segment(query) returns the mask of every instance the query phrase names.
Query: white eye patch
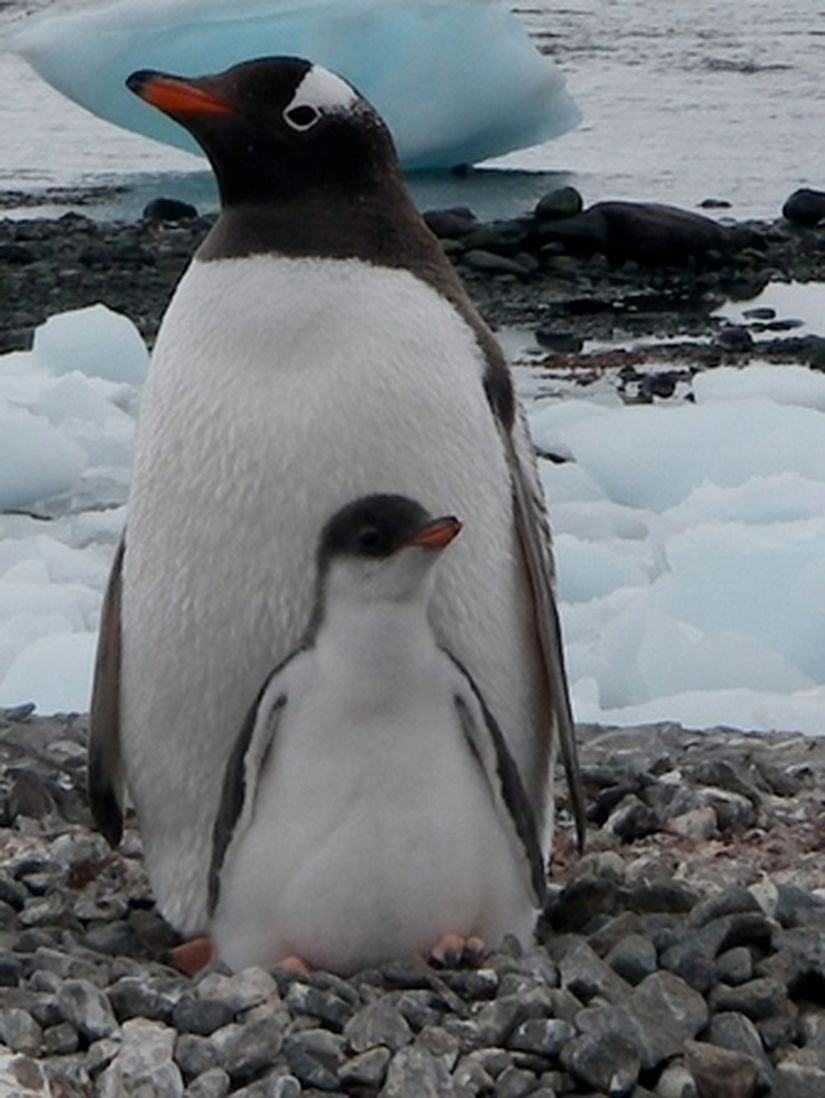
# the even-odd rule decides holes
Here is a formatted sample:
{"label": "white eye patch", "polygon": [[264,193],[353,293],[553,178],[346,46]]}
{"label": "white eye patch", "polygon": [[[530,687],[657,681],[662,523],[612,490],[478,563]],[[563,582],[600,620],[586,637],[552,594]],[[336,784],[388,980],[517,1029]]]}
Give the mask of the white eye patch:
{"label": "white eye patch", "polygon": [[358,103],[358,97],[354,90],[341,78],[318,65],[310,68],[299,84],[292,99],[283,111],[283,118],[291,128],[299,132],[306,131],[316,124],[323,114],[347,112]]}

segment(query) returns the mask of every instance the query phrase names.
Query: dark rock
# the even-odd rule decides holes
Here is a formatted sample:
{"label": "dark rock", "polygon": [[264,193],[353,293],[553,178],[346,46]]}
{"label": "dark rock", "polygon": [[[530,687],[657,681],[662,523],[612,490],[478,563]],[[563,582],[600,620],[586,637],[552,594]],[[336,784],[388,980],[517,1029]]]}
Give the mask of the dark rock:
{"label": "dark rock", "polygon": [[739,985],[753,978],[754,973],[753,960],[750,950],[743,946],[739,946],[721,953],[716,959],[716,967],[719,979],[723,983],[730,985]]}
{"label": "dark rock", "polygon": [[79,1036],[76,1029],[68,1023],[64,1022],[50,1027],[43,1031],[43,1050],[46,1056],[71,1054],[79,1048]]}
{"label": "dark rock", "polygon": [[187,1098],[226,1098],[231,1088],[231,1081],[229,1075],[220,1068],[213,1068],[200,1075],[191,1082],[186,1091]]}
{"label": "dark rock", "polygon": [[346,1087],[380,1088],[385,1078],[388,1065],[392,1055],[388,1048],[382,1047],[376,1047],[355,1056],[343,1063],[338,1072],[338,1076],[342,1084]]}
{"label": "dark rock", "polygon": [[759,905],[752,892],[741,886],[735,886],[707,898],[696,905],[690,913],[688,920],[689,924],[696,927],[701,927],[713,920],[728,915],[740,914],[746,912],[761,912]]}
{"label": "dark rock", "polygon": [[359,1054],[377,1046],[384,1046],[395,1052],[412,1041],[413,1032],[404,1016],[398,1008],[384,997],[366,1006],[351,1017],[344,1028],[343,1034],[351,1049]]}
{"label": "dark rock", "polygon": [[150,201],[144,208],[142,215],[145,220],[162,222],[189,220],[197,217],[198,213],[195,207],[183,201],[163,197],[159,197]]}
{"label": "dark rock", "polygon": [[780,1062],[777,1067],[774,1089],[771,1093],[771,1098],[814,1098],[814,1096],[825,1095],[825,1070],[813,1065],[807,1065],[789,1060]]}
{"label": "dark rock", "polygon": [[338,1091],[340,1086],[337,1070],[343,1061],[342,1040],[334,1035],[322,1030],[301,1031],[288,1037],[284,1044],[284,1050],[291,1071],[303,1085],[325,1091]]}
{"label": "dark rock", "polygon": [[555,932],[578,931],[587,926],[591,919],[599,915],[612,915],[620,909],[621,899],[620,890],[616,882],[604,879],[576,879],[566,886],[548,909],[547,915]]}
{"label": "dark rock", "polygon": [[643,1070],[651,1070],[681,1051],[685,1041],[699,1033],[708,1021],[708,1010],[703,998],[683,981],[667,972],[658,972],[643,981],[624,1002],[609,1006],[590,1007],[577,1015],[576,1024],[581,1031],[595,1037],[610,1034],[618,1035],[630,1042],[638,1050]]}
{"label": "dark rock", "polygon": [[559,240],[573,254],[604,254],[613,263],[635,262],[645,266],[682,266],[690,260],[707,257],[710,252],[724,253],[729,243],[729,237],[724,227],[712,220],[696,213],[658,204],[611,201],[596,203],[580,214],[557,221],[544,222],[539,227],[542,241]]}
{"label": "dark rock", "polygon": [[17,1008],[10,1007],[0,1010],[0,1043],[5,1045],[14,1052],[30,1055],[37,1055],[40,1051],[42,1040],[42,1032],[40,1027],[27,1011]]}
{"label": "dark rock", "polygon": [[287,1004],[298,1014],[310,1015],[322,1020],[335,1030],[341,1031],[353,1015],[353,1009],[351,1005],[333,993],[295,981],[290,987],[286,997]]}
{"label": "dark rock", "polygon": [[612,948],[605,957],[606,961],[622,979],[634,986],[657,970],[657,956],[655,947],[649,939],[640,934],[632,934],[625,937]]}
{"label": "dark rock", "polygon": [[617,1033],[607,1032],[598,1035],[586,1033],[570,1042],[563,1049],[560,1056],[561,1063],[572,1075],[602,1092],[620,1095],[630,1094],[637,1080],[641,1066],[641,1062],[638,1050],[632,1042]]}
{"label": "dark rock", "polygon": [[700,208],[707,209],[726,209],[731,208],[731,202],[725,199],[709,197],[702,200],[699,204]]}
{"label": "dark rock", "polygon": [[758,1067],[749,1056],[703,1042],[687,1041],[686,1046],[687,1065],[697,1085],[701,1098],[756,1098],[758,1087]]}
{"label": "dark rock", "polygon": [[567,186],[555,189],[541,198],[535,207],[534,216],[538,222],[552,221],[573,216],[582,212],[584,203],[581,194],[573,187]]}
{"label": "dark rock", "polygon": [[186,1078],[191,1079],[211,1070],[223,1067],[223,1051],[215,1046],[209,1039],[192,1034],[182,1034],[176,1041],[174,1051],[174,1058]]}
{"label": "dark rock", "polygon": [[558,1056],[565,1044],[575,1037],[575,1028],[568,1023],[556,1018],[539,1018],[526,1021],[517,1026],[508,1039],[508,1048],[550,1058]]}
{"label": "dark rock", "polygon": [[640,913],[685,913],[690,911],[700,898],[699,893],[685,881],[670,879],[658,879],[656,880],[642,880],[634,885],[627,898],[627,906],[630,910]]}
{"label": "dark rock", "polygon": [[429,1053],[414,1046],[407,1046],[396,1053],[389,1066],[385,1084],[381,1093],[383,1098],[410,1098],[414,1095],[418,1098],[442,1098],[452,1091],[449,1073],[443,1063]]}
{"label": "dark rock", "polygon": [[576,354],[580,353],[584,345],[583,339],[574,333],[565,331],[559,331],[552,328],[541,327],[535,330],[534,335],[538,344],[542,347],[560,354]]}
{"label": "dark rock", "polygon": [[761,1036],[753,1022],[744,1015],[732,1012],[718,1013],[711,1019],[707,1033],[707,1040],[714,1045],[732,1050],[751,1057],[758,1066],[760,1078],[765,1089],[770,1089],[772,1072],[772,1066],[765,1052]]}
{"label": "dark rock", "polygon": [[460,239],[478,227],[478,220],[470,209],[463,207],[455,207],[442,210],[427,210],[422,215],[423,219],[432,232],[441,239]]}
{"label": "dark rock", "polygon": [[192,1033],[207,1037],[216,1030],[230,1023],[235,1015],[230,1005],[218,1000],[200,999],[191,994],[185,994],[175,1003],[171,1016],[174,1027],[179,1033]]}
{"label": "dark rock", "polygon": [[[107,996],[119,1021],[124,1021],[133,1017],[142,1017],[165,1022],[169,1020],[174,1004],[172,998],[148,984],[143,977],[131,977],[127,976],[120,979],[106,990]],[[175,1025],[179,1030],[183,1027]]]}
{"label": "dark rock", "polygon": [[530,273],[527,267],[519,262],[506,256],[497,254],[483,249],[474,249],[464,253],[462,260],[463,264],[473,270],[495,274],[508,274],[522,277]]}
{"label": "dark rock", "polygon": [[523,1070],[511,1064],[501,1074],[496,1081],[495,1093],[503,1098],[520,1098],[529,1094],[534,1094],[536,1081],[534,1073],[528,1070]]}
{"label": "dark rock", "polygon": [[719,348],[726,352],[742,353],[752,351],[754,344],[753,336],[746,327],[731,324],[722,328],[714,341]]}
{"label": "dark rock", "polygon": [[727,1011],[740,1012],[752,1020],[757,1021],[776,1015],[787,999],[786,989],[780,982],[769,977],[760,977],[734,987],[718,986],[711,993],[709,1001],[714,1012]]}
{"label": "dark rock", "polygon": [[621,802],[611,813],[604,825],[605,829],[613,833],[624,842],[630,842],[642,838],[659,830],[660,823],[656,813],[636,795],[632,794],[625,797]]}
{"label": "dark rock", "polygon": [[76,979],[64,981],[57,994],[57,1001],[64,1018],[89,1040],[93,1041],[109,1036],[117,1031],[118,1024],[109,1001],[102,991],[86,980]]}
{"label": "dark rock", "polygon": [[825,192],[819,191],[808,188],[801,188],[791,194],[782,207],[782,214],[786,219],[794,224],[805,227],[815,227],[825,220]]}
{"label": "dark rock", "polygon": [[524,249],[531,238],[532,226],[528,220],[517,219],[513,220],[489,222],[476,227],[462,241],[463,246],[470,252],[477,250],[513,257]]}
{"label": "dark rock", "polygon": [[565,952],[559,963],[562,983],[562,987],[585,1003],[597,995],[612,1003],[617,1003],[626,999],[630,990],[629,985],[585,942],[581,941]]}

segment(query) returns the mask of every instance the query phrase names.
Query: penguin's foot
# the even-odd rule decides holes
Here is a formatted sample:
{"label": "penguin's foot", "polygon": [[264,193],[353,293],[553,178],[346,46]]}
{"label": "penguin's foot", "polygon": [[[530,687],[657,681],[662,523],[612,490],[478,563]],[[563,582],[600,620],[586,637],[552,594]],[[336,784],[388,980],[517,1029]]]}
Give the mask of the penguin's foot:
{"label": "penguin's foot", "polygon": [[275,967],[282,969],[301,977],[307,977],[311,975],[313,970],[302,958],[294,955],[289,955],[278,962]]}
{"label": "penguin's foot", "polygon": [[463,937],[455,934],[445,934],[438,941],[430,952],[430,961],[441,967],[459,967],[462,963],[474,967],[480,965],[488,951],[483,940],[476,936]]}
{"label": "penguin's foot", "polygon": [[216,951],[213,941],[208,937],[198,937],[182,943],[169,951],[169,957],[171,964],[190,977],[194,977],[216,959]]}

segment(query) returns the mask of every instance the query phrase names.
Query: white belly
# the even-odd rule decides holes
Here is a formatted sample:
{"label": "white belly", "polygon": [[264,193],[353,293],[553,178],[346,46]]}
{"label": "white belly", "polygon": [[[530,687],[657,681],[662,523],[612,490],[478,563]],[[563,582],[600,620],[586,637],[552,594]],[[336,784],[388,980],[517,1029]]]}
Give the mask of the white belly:
{"label": "white belly", "polygon": [[480,381],[482,363],[469,327],[433,290],[406,272],[382,270],[357,262],[258,258],[193,263],[170,306],[157,345],[141,415],[129,508],[124,583],[123,741],[127,777],[141,821],[150,876],[162,912],[188,934],[204,926],[206,875],[213,817],[228,751],[267,671],[298,644],[314,602],[314,554],[320,527],[333,512],[356,496],[381,491],[409,494],[433,513],[455,512],[465,521],[465,530],[439,574],[436,629],[479,683],[531,788],[531,745],[544,720],[525,592],[516,566],[508,471]]}
{"label": "white belly", "polygon": [[291,694],[276,734],[269,761],[257,790],[252,824],[228,854],[212,933],[222,959],[236,970],[252,965],[270,966],[294,954],[315,967],[346,975],[399,957],[427,956],[444,933],[481,936],[492,949],[510,932],[528,945],[535,918],[526,872],[496,811],[490,791],[459,726],[451,691],[430,678],[408,705],[399,689],[390,706],[367,719],[345,720],[339,699],[311,694],[297,702]]}

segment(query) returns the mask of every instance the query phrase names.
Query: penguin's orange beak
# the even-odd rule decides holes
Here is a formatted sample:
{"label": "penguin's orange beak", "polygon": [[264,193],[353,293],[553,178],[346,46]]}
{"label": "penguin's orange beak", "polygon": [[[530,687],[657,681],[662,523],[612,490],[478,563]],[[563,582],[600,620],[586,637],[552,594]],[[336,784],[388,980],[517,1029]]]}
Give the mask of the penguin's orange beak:
{"label": "penguin's orange beak", "polygon": [[408,540],[407,545],[412,546],[418,546],[433,549],[443,549],[458,535],[462,528],[462,524],[455,516],[445,516],[436,519],[427,524]]}
{"label": "penguin's orange beak", "polygon": [[127,88],[149,104],[174,117],[189,117],[199,115],[228,115],[233,113],[231,107],[217,96],[195,83],[181,78],[147,70],[140,70],[130,75],[126,81]]}

